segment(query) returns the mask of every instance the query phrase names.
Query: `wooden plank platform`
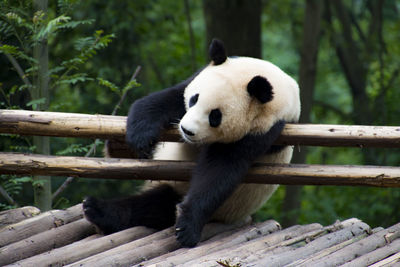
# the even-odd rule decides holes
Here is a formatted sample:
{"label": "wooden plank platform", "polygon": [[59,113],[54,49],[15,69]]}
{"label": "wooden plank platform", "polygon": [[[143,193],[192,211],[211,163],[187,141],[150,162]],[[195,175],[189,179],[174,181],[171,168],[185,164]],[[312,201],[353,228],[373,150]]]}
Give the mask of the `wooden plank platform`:
{"label": "wooden plank platform", "polygon": [[83,218],[81,205],[77,205],[65,210],[57,210],[41,213],[31,208],[22,208],[1,213],[0,234],[0,266],[202,266],[367,266],[398,266],[400,262],[400,223],[385,229],[381,227],[372,229],[365,223],[355,218],[336,222],[331,225],[323,226],[319,224],[297,225],[284,229],[274,220],[254,224],[247,222],[240,225],[229,226],[211,223],[206,226],[201,242],[194,249],[180,248],[175,239],[172,227],[158,232],[145,227],[135,227],[107,236],[97,234],[94,227]]}

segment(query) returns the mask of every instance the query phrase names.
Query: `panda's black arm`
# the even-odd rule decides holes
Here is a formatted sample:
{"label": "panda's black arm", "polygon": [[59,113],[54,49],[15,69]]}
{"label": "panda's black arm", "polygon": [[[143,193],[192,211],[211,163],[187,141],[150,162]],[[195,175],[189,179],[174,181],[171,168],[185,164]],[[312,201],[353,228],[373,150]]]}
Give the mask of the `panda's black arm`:
{"label": "panda's black arm", "polygon": [[151,157],[152,151],[159,138],[161,131],[172,123],[178,123],[185,113],[184,97],[183,95],[186,87],[194,78],[198,73],[198,72],[186,80],[172,87],[153,93],[134,102],[131,106],[128,116],[127,124],[126,141],[131,148],[137,153],[140,158],[147,158]]}
{"label": "panda's black arm", "polygon": [[255,159],[267,153],[270,149],[274,142],[279,136],[285,125],[285,121],[278,121],[267,133],[259,135],[248,135],[235,143],[225,144],[217,143],[206,146],[201,152],[199,156],[198,163],[193,173],[189,190],[183,201],[178,207],[178,215],[176,227],[177,240],[184,246],[190,247],[196,245],[200,239],[202,228],[208,221],[212,215],[233,192],[242,181],[248,170]]}

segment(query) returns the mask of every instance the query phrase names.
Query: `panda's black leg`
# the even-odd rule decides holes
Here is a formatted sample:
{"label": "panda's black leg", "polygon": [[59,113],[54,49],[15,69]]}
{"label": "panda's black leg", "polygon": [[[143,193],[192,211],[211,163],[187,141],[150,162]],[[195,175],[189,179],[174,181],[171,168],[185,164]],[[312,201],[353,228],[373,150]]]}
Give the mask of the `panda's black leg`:
{"label": "panda's black leg", "polygon": [[199,242],[203,228],[217,208],[229,197],[240,183],[254,160],[260,156],[266,154],[280,134],[285,124],[283,121],[278,121],[267,133],[258,135],[248,135],[234,143],[227,144],[215,143],[204,147],[199,156],[198,163],[193,173],[190,185],[189,190],[182,203],[178,204],[178,216],[176,226],[176,236],[181,245],[185,247],[193,247]]}
{"label": "panda's black leg", "polygon": [[105,235],[135,226],[145,226],[160,230],[168,227],[174,225],[176,214],[176,204],[181,200],[181,196],[170,186],[166,185],[162,185],[137,195],[122,199],[110,200],[102,200],[91,197],[86,198],[83,203],[84,214],[87,219],[98,227]]}
{"label": "panda's black leg", "polygon": [[178,123],[186,111],[184,101],[184,93],[186,86],[199,74],[197,72],[184,81],[172,87],[153,93],[134,102],[131,107],[128,116],[127,123],[126,142],[137,154],[139,158],[151,158],[153,150],[159,138],[161,131],[165,128],[170,127],[170,123]]}

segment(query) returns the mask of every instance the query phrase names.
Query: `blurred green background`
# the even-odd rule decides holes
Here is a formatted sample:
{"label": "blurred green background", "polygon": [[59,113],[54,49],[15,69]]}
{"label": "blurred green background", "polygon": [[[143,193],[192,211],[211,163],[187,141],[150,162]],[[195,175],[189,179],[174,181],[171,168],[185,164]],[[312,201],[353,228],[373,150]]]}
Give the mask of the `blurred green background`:
{"label": "blurred green background", "polygon": [[[400,1],[316,1],[302,1],[290,0],[276,1],[202,0],[159,1],[155,0],[113,1],[98,0],[74,1],[0,1],[0,108],[31,109],[92,114],[111,114],[122,95],[127,91],[127,96],[116,115],[126,115],[132,102],[147,94],[173,85],[183,80],[208,62],[207,51],[209,40],[216,36],[224,41],[230,55],[245,55],[259,57],[272,62],[299,81],[302,92],[303,113],[301,123],[339,124],[400,125],[400,77],[400,34]],[[275,219],[284,225],[317,222],[327,225],[338,219],[356,217],[373,226],[388,226],[400,220],[400,190],[391,188],[328,186],[281,186],[272,198],[255,216],[256,220]],[[313,164],[343,164],[400,166],[400,149],[388,149],[301,147],[294,158],[295,162]],[[92,179],[76,179],[50,203],[52,208],[64,208],[81,202],[85,195],[108,197],[133,194],[141,182]],[[34,189],[42,186],[40,178],[1,175],[0,184],[10,198],[0,194],[0,209],[34,204]],[[94,140],[69,138],[50,138],[50,154],[83,156],[90,148]],[[0,152],[40,152],[33,138],[2,134],[0,138]],[[49,96],[38,97],[33,93],[38,87],[43,62],[35,52],[35,47],[41,47],[45,42],[48,52]],[[51,189],[54,193],[66,177],[51,177]],[[15,60],[30,82],[19,75],[10,58]],[[128,83],[139,64],[141,69],[134,83]],[[102,156],[102,142],[97,143],[95,155]],[[39,11],[37,4],[46,4],[47,12]]]}

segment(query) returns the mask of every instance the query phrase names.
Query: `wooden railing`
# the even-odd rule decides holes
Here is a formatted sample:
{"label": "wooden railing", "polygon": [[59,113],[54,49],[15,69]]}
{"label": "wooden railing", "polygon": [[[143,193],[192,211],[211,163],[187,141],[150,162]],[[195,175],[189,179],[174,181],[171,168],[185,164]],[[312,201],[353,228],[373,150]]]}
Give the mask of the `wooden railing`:
{"label": "wooden railing", "polygon": [[[181,161],[161,161],[151,160],[67,157],[9,153],[0,153],[0,174],[68,176],[125,179],[180,180],[188,180],[194,163]],[[257,163],[251,168],[244,182],[257,183],[300,184],[325,185],[359,185],[389,187],[400,187],[400,167],[373,166],[323,165],[288,164],[263,164]],[[114,139],[123,140],[125,135],[126,117],[119,116],[91,115],[68,113],[24,111],[20,110],[0,110],[0,133],[8,133],[26,135]],[[400,147],[400,127],[373,126],[318,125],[312,124],[287,124],[276,144],[287,145],[328,146],[379,147],[396,148]],[[166,130],[160,141],[181,141],[180,137],[176,130]]]}

